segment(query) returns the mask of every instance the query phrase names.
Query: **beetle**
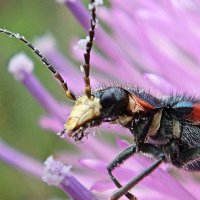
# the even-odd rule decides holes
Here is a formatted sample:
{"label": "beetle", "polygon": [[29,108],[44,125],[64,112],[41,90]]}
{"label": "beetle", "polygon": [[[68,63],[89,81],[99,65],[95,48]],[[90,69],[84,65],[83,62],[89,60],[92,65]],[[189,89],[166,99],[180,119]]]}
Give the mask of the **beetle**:
{"label": "beetle", "polygon": [[[107,168],[109,174],[116,186],[120,188],[112,197],[111,200],[116,200],[125,194],[130,199],[137,199],[131,194],[127,192],[146,176],[158,167],[163,162],[171,163],[175,166],[190,171],[200,171],[200,100],[198,99],[182,96],[172,96],[159,99],[138,88],[132,88],[110,87],[92,92],[91,100],[83,96],[77,100],[65,125],[68,134],[76,140],[80,140],[85,136],[84,131],[89,127],[97,126],[104,122],[117,123],[130,130],[134,137],[134,144],[126,149],[113,160]],[[112,171],[135,153],[140,153],[147,154],[157,159],[156,161],[126,185],[122,187],[118,180],[113,176]]]}
{"label": "beetle", "polygon": [[[89,35],[89,40],[86,45],[86,51],[84,54],[84,65],[83,63],[84,72],[85,92],[81,97],[77,98],[73,92],[69,90],[67,83],[62,77],[41,53],[24,37],[16,33],[4,29],[0,29],[0,33],[16,38],[26,44],[42,61],[53,74],[55,78],[59,81],[65,92],[67,98],[75,102],[64,128],[60,134],[67,132],[68,136],[73,138],[77,141],[81,140],[86,136],[85,129],[99,125],[105,122],[115,123],[129,129],[134,138],[134,144],[128,147],[115,158],[107,167],[108,173],[112,181],[119,189],[110,199],[116,200],[125,195],[128,199],[132,200],[137,198],[128,191],[145,177],[155,170],[161,163],[165,162],[170,163],[176,167],[191,171],[200,171],[200,99],[179,95],[157,98],[141,89],[136,87],[119,87],[115,86],[102,88],[98,90],[92,90],[90,84],[90,56],[95,34],[96,22],[96,10],[95,1],[91,0],[90,9],[91,7],[91,17]],[[147,154],[155,158],[154,162],[140,174],[123,187],[112,172],[117,167],[130,157],[136,153],[140,153]]]}

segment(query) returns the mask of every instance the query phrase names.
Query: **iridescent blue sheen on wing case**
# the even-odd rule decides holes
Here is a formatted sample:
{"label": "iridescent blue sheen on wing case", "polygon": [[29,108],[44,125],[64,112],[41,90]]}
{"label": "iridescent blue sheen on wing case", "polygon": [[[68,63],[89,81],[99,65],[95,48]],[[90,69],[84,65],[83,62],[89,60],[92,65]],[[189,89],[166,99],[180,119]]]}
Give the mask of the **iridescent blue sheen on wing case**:
{"label": "iridescent blue sheen on wing case", "polygon": [[173,112],[173,114],[177,116],[178,118],[182,117],[180,118],[184,118],[184,116],[186,116],[190,114],[193,110],[193,105],[195,104],[191,101],[181,101],[172,106]]}
{"label": "iridescent blue sheen on wing case", "polygon": [[189,101],[182,101],[177,103],[172,107],[175,108],[191,108],[193,106],[193,102]]}

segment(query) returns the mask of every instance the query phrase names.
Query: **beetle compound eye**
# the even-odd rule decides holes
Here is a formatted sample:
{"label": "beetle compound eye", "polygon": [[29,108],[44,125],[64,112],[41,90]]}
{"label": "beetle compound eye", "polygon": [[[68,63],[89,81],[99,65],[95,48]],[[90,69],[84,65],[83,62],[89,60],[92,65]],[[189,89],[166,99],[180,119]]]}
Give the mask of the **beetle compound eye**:
{"label": "beetle compound eye", "polygon": [[109,92],[111,91],[107,91],[102,94],[100,99],[100,103],[103,108],[107,108],[114,104],[115,100],[115,98],[113,94],[114,93]]}

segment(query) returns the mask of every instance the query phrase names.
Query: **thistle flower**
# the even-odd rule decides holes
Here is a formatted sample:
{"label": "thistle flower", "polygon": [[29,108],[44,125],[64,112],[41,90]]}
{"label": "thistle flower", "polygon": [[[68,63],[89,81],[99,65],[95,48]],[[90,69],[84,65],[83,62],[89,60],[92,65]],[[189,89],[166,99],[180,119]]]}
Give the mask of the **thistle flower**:
{"label": "thistle flower", "polygon": [[[92,51],[92,68],[96,73],[92,77],[92,85],[109,80],[119,83],[129,83],[151,91],[155,96],[168,95],[175,91],[187,93],[189,95],[200,95],[198,86],[200,82],[198,73],[200,72],[199,66],[200,60],[198,43],[200,42],[199,29],[198,25],[200,4],[196,0],[186,1],[167,0],[158,2],[151,0],[147,1],[141,0],[129,1],[112,0],[109,8],[104,7],[99,10],[98,15],[101,21],[111,30],[108,34],[99,24],[95,38],[96,49]],[[64,139],[71,143],[79,150],[79,154],[61,153],[57,154],[58,163],[50,159],[45,164],[50,172],[51,178],[55,179],[54,185],[62,189],[73,199],[81,199],[80,194],[85,194],[84,199],[108,199],[116,188],[107,176],[106,167],[121,150],[128,146],[128,142],[121,139],[117,136],[130,136],[117,126],[102,126],[100,131],[114,133],[116,140],[114,145],[101,136],[91,137],[82,144],[77,144],[65,137]],[[198,199],[198,183],[191,174],[163,164],[160,168],[146,178],[131,190],[140,200],[151,199],[181,199],[194,200]],[[69,113],[69,105],[57,101],[44,87],[33,73],[31,61],[21,54],[11,59],[9,67],[9,71],[24,85],[47,112],[48,116],[42,116],[39,122],[42,127],[56,133],[62,129],[66,114]],[[56,46],[54,38],[49,35],[39,39],[36,43],[38,47],[48,59],[64,77],[67,77],[73,90],[80,90],[83,84],[80,71],[76,70],[73,63],[63,56]],[[142,156],[136,155],[119,168],[113,173],[118,177],[123,185],[140,172],[151,163],[150,159]],[[89,13],[79,0],[74,1],[62,0],[62,4],[67,6],[87,32],[89,26]],[[33,163],[33,167],[24,169],[22,164],[16,163],[9,153],[10,149],[1,142],[0,158],[13,165],[18,167],[27,172],[34,174],[35,166],[40,166],[36,176],[41,177],[41,163]],[[80,40],[74,49],[71,44],[71,51],[75,59],[82,62],[83,52],[76,47],[85,48],[86,40]],[[72,165],[72,171],[67,170],[61,162]],[[20,163],[26,163],[25,157],[20,157]],[[91,4],[89,9],[97,5]],[[95,2],[101,5],[101,0]],[[131,142],[131,137],[127,140]]]}

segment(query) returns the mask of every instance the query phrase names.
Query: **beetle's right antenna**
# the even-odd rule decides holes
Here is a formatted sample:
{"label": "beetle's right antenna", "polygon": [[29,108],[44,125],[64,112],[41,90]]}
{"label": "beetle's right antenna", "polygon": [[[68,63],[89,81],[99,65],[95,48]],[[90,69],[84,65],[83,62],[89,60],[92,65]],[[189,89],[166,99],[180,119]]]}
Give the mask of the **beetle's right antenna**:
{"label": "beetle's right antenna", "polygon": [[85,86],[85,93],[88,98],[92,97],[91,96],[91,92],[90,77],[89,78],[90,70],[90,54],[92,47],[95,34],[95,28],[97,24],[96,13],[96,8],[98,4],[102,4],[102,2],[98,2],[94,0],[91,0],[91,3],[89,5],[89,9],[91,12],[90,28],[89,31],[89,40],[87,41],[86,48],[86,52],[84,53],[84,57],[85,63],[83,65],[84,70],[85,74],[84,78]]}
{"label": "beetle's right antenna", "polygon": [[48,69],[52,72],[54,77],[59,81],[64,90],[66,94],[67,98],[71,99],[72,101],[76,101],[76,98],[73,92],[68,89],[68,86],[66,80],[65,82],[63,78],[56,70],[48,61],[46,57],[44,57],[38,49],[34,47],[32,43],[28,41],[25,37],[18,34],[19,33],[14,33],[9,31],[5,29],[1,29],[0,27],[0,33],[2,33],[6,34],[10,37],[13,37],[21,41],[27,45],[40,59],[43,63],[43,64],[47,66]]}

